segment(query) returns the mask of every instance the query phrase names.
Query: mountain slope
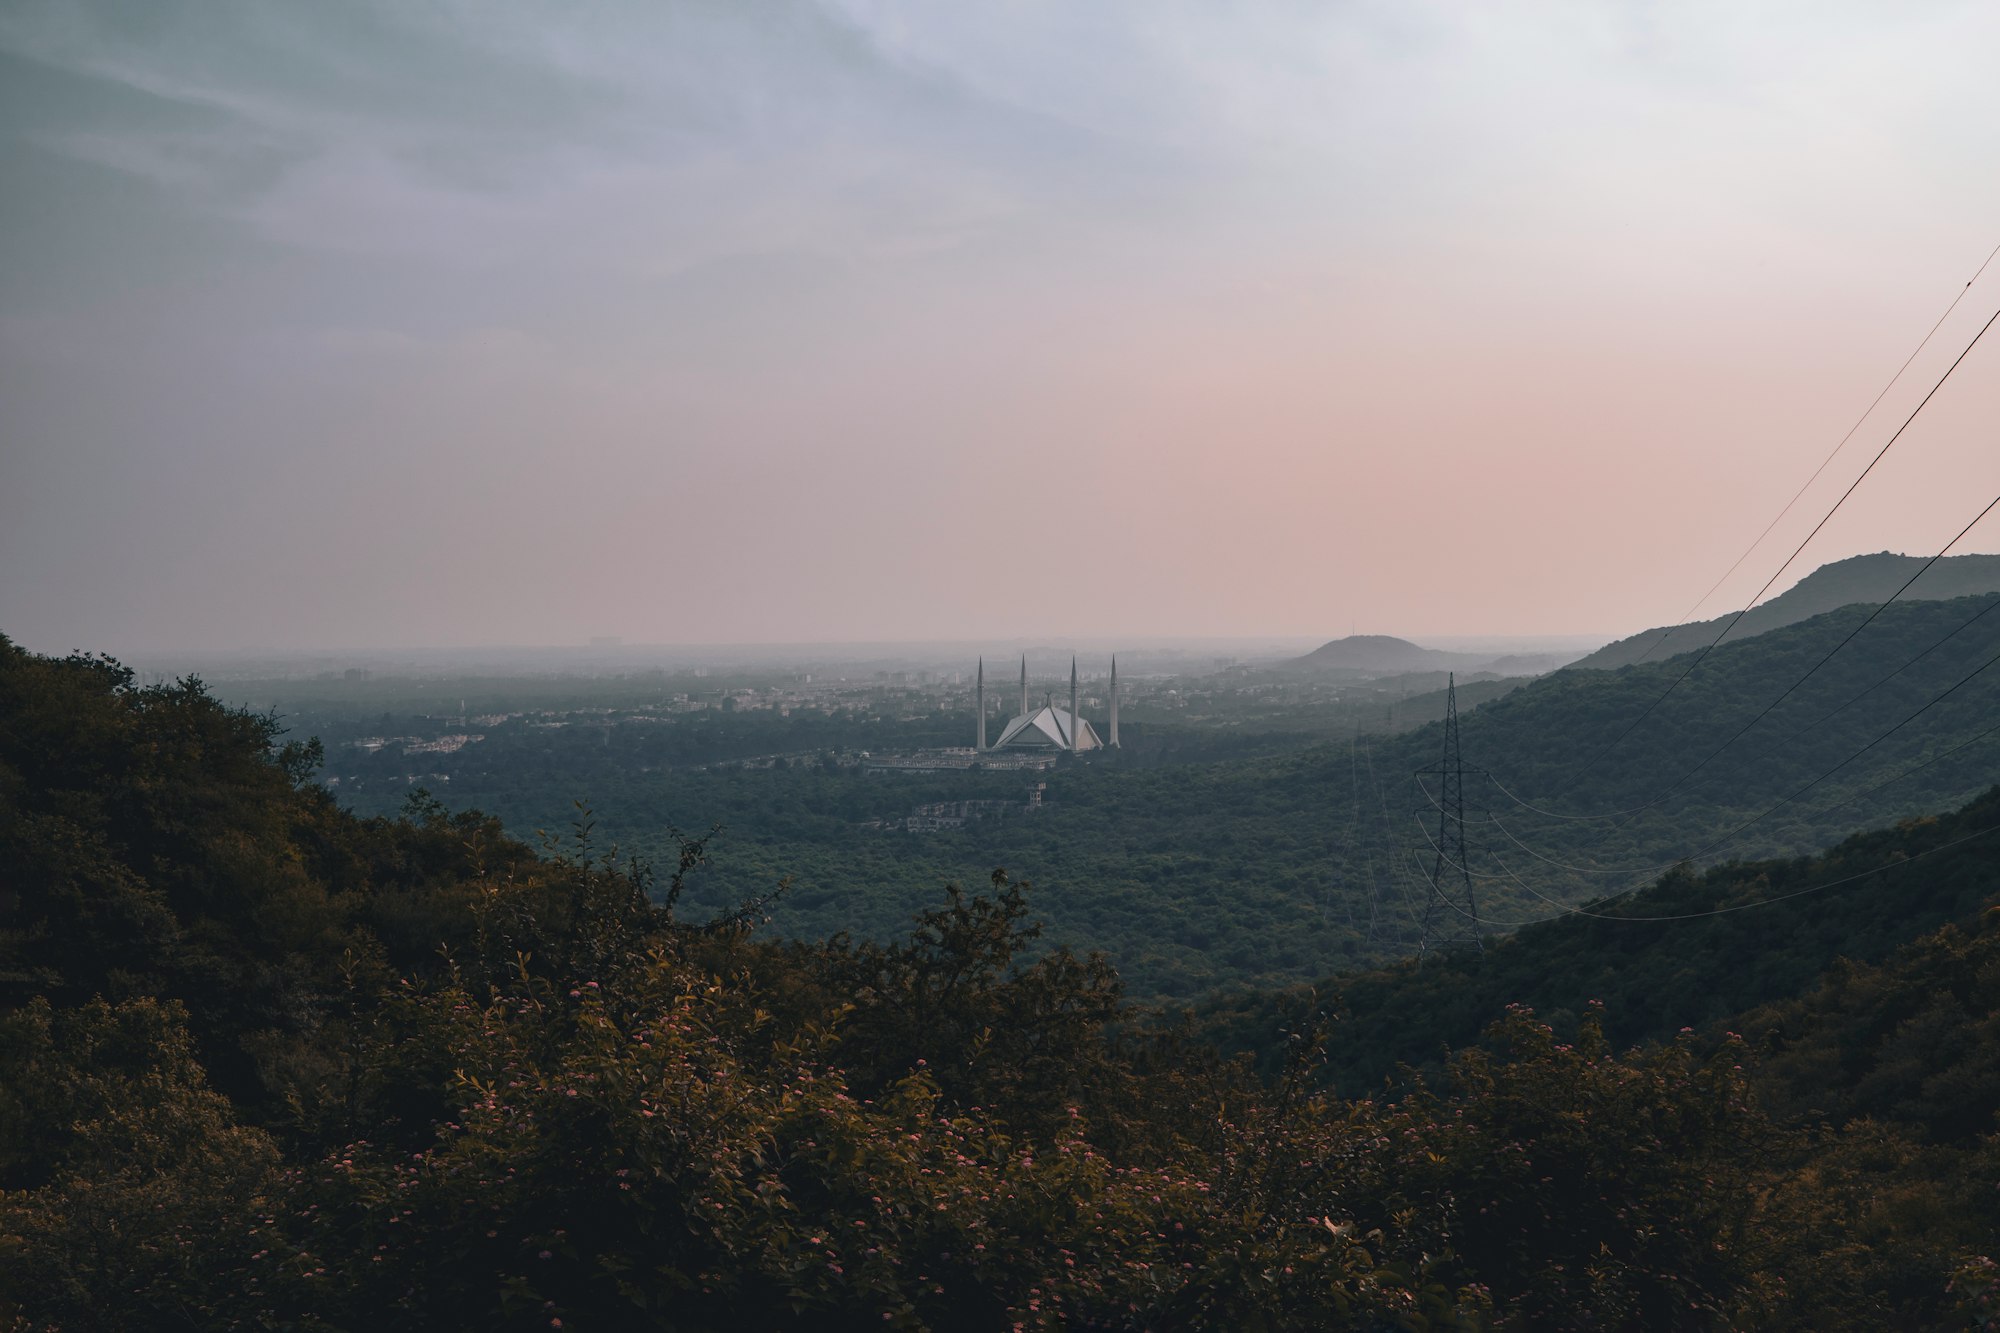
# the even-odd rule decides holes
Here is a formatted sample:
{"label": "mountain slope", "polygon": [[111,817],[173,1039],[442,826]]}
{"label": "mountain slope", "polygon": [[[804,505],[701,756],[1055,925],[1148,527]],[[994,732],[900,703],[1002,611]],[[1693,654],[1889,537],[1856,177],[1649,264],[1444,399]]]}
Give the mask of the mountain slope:
{"label": "mountain slope", "polygon": [[[1445,1048],[1468,1045],[1511,1004],[1526,1004],[1558,1024],[1572,1023],[1594,1002],[1607,1006],[1606,1033],[1616,1045],[1666,1039],[1683,1027],[1700,1027],[1804,992],[1838,958],[1877,963],[1905,942],[2000,899],[2000,786],[1955,812],[1850,837],[1817,857],[1729,865],[1702,875],[1677,874],[1603,911],[1606,916],[1692,918],[1653,922],[1564,915],[1489,942],[1483,955],[1461,952],[1325,980],[1314,989],[1221,1000],[1207,1011],[1207,1028],[1227,1046],[1259,1051],[1268,1064],[1280,1056],[1276,1031],[1313,1010],[1335,1018],[1327,1065],[1336,1083],[1351,1093],[1366,1092],[1401,1065],[1433,1063]],[[1778,1014],[1760,1021],[1761,1030],[1784,1026]]]}
{"label": "mountain slope", "polygon": [[[1822,565],[1785,592],[1751,609],[1729,632],[1723,642],[1734,642],[1857,603],[1876,604],[1895,594],[1925,564],[1925,557],[1880,552]],[[1657,628],[1614,642],[1571,664],[1573,668],[1612,669],[1645,659],[1654,660],[1707,647],[1731,619],[1727,616],[1678,626]],[[2000,591],[2000,555],[1946,556],[1921,576],[1899,600],[1944,600]]]}

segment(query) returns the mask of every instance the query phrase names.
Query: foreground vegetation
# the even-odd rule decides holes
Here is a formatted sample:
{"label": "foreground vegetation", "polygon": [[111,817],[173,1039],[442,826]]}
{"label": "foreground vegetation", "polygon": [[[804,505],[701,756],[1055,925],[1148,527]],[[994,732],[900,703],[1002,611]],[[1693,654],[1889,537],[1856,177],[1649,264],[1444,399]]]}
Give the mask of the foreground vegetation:
{"label": "foreground vegetation", "polygon": [[139,689],[113,662],[35,658],[0,640],[0,1318],[22,1329],[795,1327],[1932,1328],[1999,1315],[1991,1241],[2000,1223],[1994,1016],[2000,997],[2000,923],[1992,912],[1758,1012],[1743,1036],[1693,1030],[1629,1050],[1607,1037],[1618,1019],[1587,1004],[1558,1030],[1523,1007],[1498,1008],[1485,1040],[1390,1097],[1348,1099],[1325,1089],[1323,1051],[1342,1031],[1294,1030],[1272,1078],[1130,1008],[1104,958],[1036,947],[1026,890],[998,875],[979,897],[953,892],[897,941],[763,939],[756,903],[691,922],[678,909],[708,847],[682,839],[658,881],[643,867],[602,860],[587,826],[540,850],[505,837],[496,821],[418,801],[400,817],[355,818],[308,780],[317,756],[190,682]]}

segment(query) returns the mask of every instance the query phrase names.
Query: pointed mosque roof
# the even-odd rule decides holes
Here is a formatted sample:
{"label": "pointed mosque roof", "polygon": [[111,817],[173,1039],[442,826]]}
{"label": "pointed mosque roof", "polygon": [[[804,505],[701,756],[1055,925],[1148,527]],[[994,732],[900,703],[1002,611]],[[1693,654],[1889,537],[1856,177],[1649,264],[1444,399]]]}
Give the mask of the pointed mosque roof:
{"label": "pointed mosque roof", "polygon": [[1100,749],[1101,741],[1089,721],[1076,719],[1066,710],[1046,703],[1039,708],[1011,720],[991,748],[1070,749],[1072,732],[1076,734],[1076,750]]}

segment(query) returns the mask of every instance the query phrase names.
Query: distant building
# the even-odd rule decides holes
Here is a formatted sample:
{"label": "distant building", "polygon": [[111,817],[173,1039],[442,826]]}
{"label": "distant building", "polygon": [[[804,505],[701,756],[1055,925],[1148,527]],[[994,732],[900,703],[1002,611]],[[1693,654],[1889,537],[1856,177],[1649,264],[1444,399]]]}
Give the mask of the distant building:
{"label": "distant building", "polygon": [[1048,694],[1039,708],[1029,709],[1027,666],[1024,654],[1021,666],[1019,712],[1002,728],[999,737],[989,746],[987,742],[987,711],[984,699],[983,658],[979,663],[975,693],[977,720],[976,750],[980,753],[1007,750],[1075,753],[1119,746],[1117,675],[1113,657],[1109,698],[1108,739],[1101,738],[1090,722],[1081,718],[1078,708],[1078,679],[1076,659],[1072,658],[1069,709],[1057,708]]}

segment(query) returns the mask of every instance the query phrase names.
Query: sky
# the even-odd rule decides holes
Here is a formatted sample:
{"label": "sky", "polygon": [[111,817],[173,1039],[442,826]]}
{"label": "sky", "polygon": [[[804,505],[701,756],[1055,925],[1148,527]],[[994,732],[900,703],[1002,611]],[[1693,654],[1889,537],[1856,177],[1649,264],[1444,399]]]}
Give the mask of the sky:
{"label": "sky", "polygon": [[[1106,0],[656,0],[531,6],[502,0],[227,0],[150,4],[14,0],[0,9],[0,632],[37,651],[299,650],[584,642],[721,643],[1147,636],[1612,634],[1728,610],[1755,594],[2000,306],[2000,262],[1965,287],[2000,239],[2000,5]],[[1772,591],[1827,561],[1870,550],[1934,553],[2000,490],[2000,330],[1975,349]],[[1709,601],[1695,605],[1843,438],[1957,295],[1960,303],[1814,484]],[[1954,549],[2000,551],[2000,516]]]}

